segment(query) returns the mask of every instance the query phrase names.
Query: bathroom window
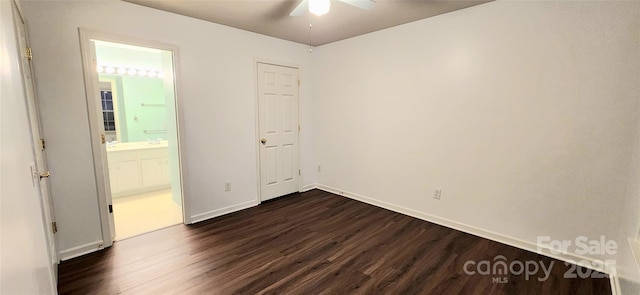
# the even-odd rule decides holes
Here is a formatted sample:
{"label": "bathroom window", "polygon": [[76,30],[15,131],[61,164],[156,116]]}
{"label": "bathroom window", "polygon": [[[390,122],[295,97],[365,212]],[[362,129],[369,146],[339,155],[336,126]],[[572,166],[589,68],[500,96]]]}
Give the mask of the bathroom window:
{"label": "bathroom window", "polygon": [[103,115],[104,131],[116,131],[114,111],[112,95],[112,91],[106,91],[102,90],[104,91],[100,91]]}

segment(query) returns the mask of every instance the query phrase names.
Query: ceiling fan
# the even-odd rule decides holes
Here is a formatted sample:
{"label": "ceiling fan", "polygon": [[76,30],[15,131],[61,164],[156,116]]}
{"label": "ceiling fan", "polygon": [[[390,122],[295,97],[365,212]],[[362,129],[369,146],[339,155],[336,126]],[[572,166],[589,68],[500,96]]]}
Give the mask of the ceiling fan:
{"label": "ceiling fan", "polygon": [[[330,6],[330,0],[302,0],[291,12],[289,15],[292,16],[298,16],[304,14],[307,10],[312,13],[318,16],[323,15],[329,12]],[[344,3],[354,6],[361,9],[368,10],[375,6],[375,0],[338,0]]]}

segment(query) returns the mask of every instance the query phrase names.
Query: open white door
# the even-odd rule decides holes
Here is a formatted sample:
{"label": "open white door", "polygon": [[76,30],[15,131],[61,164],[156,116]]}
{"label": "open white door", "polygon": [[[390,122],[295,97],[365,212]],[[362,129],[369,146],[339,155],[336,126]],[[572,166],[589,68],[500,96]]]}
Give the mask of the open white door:
{"label": "open white door", "polygon": [[298,70],[299,69],[262,63],[257,64],[258,75],[259,141],[260,187],[261,201],[267,200],[298,191],[300,174],[299,165],[299,133],[298,98],[299,85]]}
{"label": "open white door", "polygon": [[41,129],[38,106],[36,99],[35,90],[31,66],[32,54],[28,42],[27,31],[25,22],[14,2],[12,2],[15,23],[18,39],[18,51],[23,53],[20,60],[21,71],[23,76],[24,88],[27,100],[27,110],[29,118],[34,151],[36,161],[35,165],[32,169],[33,177],[39,188],[41,200],[42,212],[44,219],[47,236],[46,237],[54,276],[54,282],[57,281],[57,274],[58,254],[56,248],[56,240],[55,235],[57,229],[54,217],[52,201],[50,196],[48,179],[49,175],[45,154],[45,142],[41,134]]}
{"label": "open white door", "polygon": [[101,101],[99,89],[99,80],[96,72],[97,62],[95,54],[95,44],[87,35],[83,29],[79,29],[82,53],[82,57],[85,74],[85,89],[87,97],[87,102],[88,114],[91,131],[91,141],[94,160],[100,217],[102,229],[103,244],[99,247],[108,247],[112,246],[115,236],[115,228],[112,207],[112,203],[110,187],[110,181],[108,173],[108,166],[106,154],[106,140],[104,127],[103,123]]}

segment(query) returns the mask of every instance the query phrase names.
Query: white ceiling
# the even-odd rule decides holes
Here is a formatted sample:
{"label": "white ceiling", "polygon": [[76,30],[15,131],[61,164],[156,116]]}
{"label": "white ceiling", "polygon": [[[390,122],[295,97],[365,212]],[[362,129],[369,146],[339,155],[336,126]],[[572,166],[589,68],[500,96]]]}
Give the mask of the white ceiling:
{"label": "white ceiling", "polygon": [[[292,9],[297,6],[299,0],[135,0],[125,0],[125,1],[237,28],[308,45],[317,46],[422,19],[488,2],[494,0],[377,0],[374,8],[370,10],[363,10],[341,2],[332,0],[330,13],[319,17],[307,12],[300,16],[294,17],[288,16]],[[310,22],[314,27],[309,28]]]}

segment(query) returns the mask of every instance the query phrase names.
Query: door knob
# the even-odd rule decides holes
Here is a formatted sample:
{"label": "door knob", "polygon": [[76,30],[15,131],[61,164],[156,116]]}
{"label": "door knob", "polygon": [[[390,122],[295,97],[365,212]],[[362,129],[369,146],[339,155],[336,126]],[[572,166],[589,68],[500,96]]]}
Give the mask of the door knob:
{"label": "door knob", "polygon": [[263,138],[262,137],[261,142],[263,145],[266,144],[267,140]]}

